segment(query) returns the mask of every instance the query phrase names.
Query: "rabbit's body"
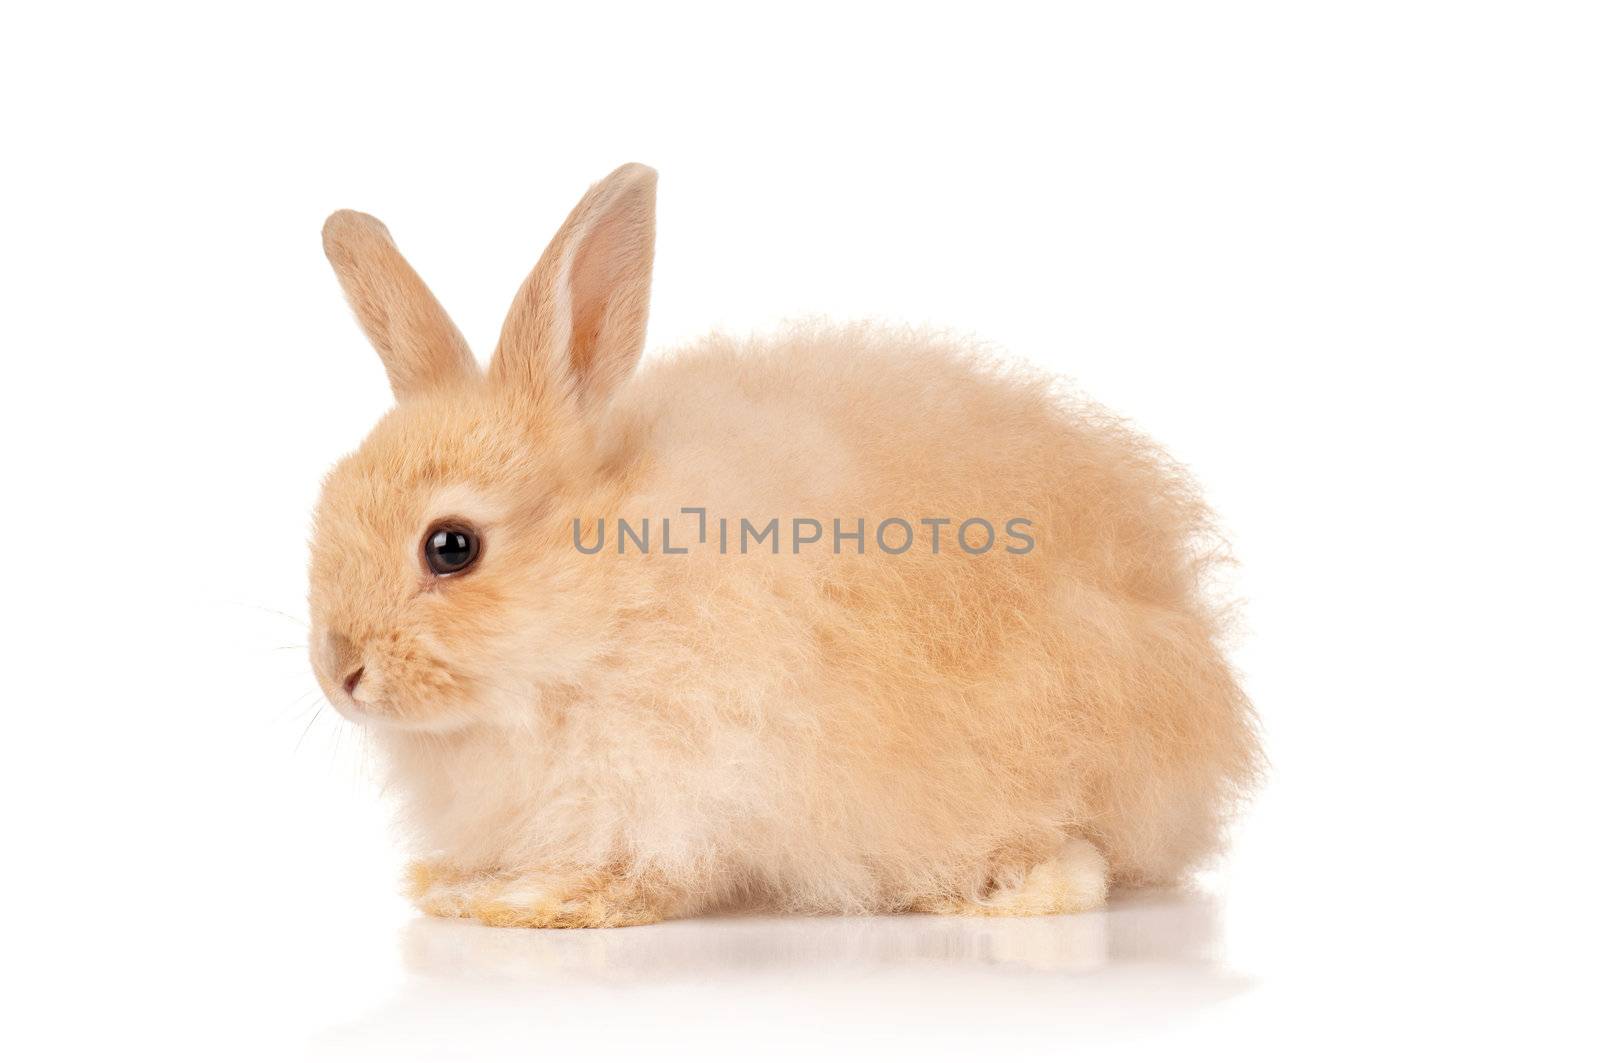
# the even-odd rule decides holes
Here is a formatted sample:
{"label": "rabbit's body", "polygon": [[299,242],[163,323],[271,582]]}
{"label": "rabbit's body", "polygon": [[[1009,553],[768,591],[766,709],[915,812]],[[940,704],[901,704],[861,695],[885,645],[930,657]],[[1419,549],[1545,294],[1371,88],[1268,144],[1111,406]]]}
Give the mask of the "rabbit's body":
{"label": "rabbit's body", "polygon": [[[329,645],[365,647],[349,710],[376,727],[424,854],[413,885],[425,909],[520,925],[619,925],[745,902],[803,911],[1071,911],[1101,903],[1108,883],[1168,880],[1214,849],[1222,816],[1251,773],[1256,754],[1249,709],[1216,645],[1217,617],[1200,594],[1208,543],[1205,509],[1159,451],[1097,410],[944,341],[859,327],[808,330],[746,348],[719,339],[648,366],[583,415],[552,388],[530,394],[471,377],[404,404],[330,480],[318,537],[348,535],[401,556],[431,522],[451,514],[484,528],[483,558],[470,574],[401,594],[411,577],[333,560],[313,570],[313,604]],[[348,664],[324,656],[323,679],[341,674]],[[650,539],[619,539],[619,518]]]}

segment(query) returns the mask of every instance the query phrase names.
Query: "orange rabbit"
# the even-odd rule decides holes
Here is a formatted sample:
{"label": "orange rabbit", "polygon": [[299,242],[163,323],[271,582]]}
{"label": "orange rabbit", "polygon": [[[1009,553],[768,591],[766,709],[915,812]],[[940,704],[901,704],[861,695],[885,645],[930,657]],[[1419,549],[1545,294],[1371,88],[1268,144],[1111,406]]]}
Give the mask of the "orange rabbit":
{"label": "orange rabbit", "polygon": [[327,220],[324,245],[359,321],[383,358],[398,404],[328,477],[317,513],[311,563],[312,665],[332,704],[374,736],[416,842],[413,895],[424,910],[505,925],[552,927],[632,925],[734,905],[807,912],[1064,913],[1101,906],[1110,884],[1170,881],[1216,849],[1225,816],[1250,783],[1259,758],[1251,709],[1218,646],[1220,617],[1201,592],[1215,549],[1206,509],[1183,474],[1149,441],[1035,374],[998,365],[952,342],[867,326],[806,328],[756,343],[713,338],[636,369],[645,337],[654,236],[655,172],[628,164],[589,190],[518,293],[486,372],[376,219],[344,210]]}

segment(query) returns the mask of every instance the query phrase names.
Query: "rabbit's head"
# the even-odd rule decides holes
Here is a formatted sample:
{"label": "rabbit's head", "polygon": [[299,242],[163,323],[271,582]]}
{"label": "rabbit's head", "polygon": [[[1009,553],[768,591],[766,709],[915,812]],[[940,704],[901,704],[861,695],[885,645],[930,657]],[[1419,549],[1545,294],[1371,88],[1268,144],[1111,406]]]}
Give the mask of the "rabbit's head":
{"label": "rabbit's head", "polygon": [[655,172],[637,164],[622,167],[590,190],[574,209],[516,296],[488,369],[481,371],[458,330],[374,217],[345,210],[332,215],[324,228],[324,247],[358,320],[381,357],[397,401],[357,451],[337,464],[324,483],[311,545],[311,660],[319,682],[337,709],[363,722],[417,730],[445,730],[526,706],[532,691],[570,675],[605,648],[593,570],[568,539],[574,499],[594,500],[620,474],[617,454],[596,427],[608,397],[633,369],[643,348],[653,251]]}

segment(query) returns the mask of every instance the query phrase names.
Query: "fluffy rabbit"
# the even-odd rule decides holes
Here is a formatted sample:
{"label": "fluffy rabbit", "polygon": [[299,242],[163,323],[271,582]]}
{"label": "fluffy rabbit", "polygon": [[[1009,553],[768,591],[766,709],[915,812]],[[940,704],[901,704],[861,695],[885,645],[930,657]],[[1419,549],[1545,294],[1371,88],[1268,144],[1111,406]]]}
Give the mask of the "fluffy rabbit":
{"label": "fluffy rabbit", "polygon": [[1258,759],[1252,712],[1218,646],[1220,616],[1201,593],[1215,549],[1205,508],[1180,470],[1146,439],[1033,374],[993,364],[959,343],[865,326],[804,328],[761,343],[714,338],[635,370],[644,343],[654,240],[654,170],[627,164],[582,197],[517,295],[486,371],[375,218],[342,210],[326,222],[324,247],[360,323],[383,359],[398,404],[328,477],[317,512],[311,562],[312,665],[331,702],[375,739],[418,849],[410,889],[423,910],[519,927],[637,925],[733,905],[806,912],[1067,913],[1103,905],[1110,885],[1169,881],[1215,850],[1226,813],[1250,781]]}

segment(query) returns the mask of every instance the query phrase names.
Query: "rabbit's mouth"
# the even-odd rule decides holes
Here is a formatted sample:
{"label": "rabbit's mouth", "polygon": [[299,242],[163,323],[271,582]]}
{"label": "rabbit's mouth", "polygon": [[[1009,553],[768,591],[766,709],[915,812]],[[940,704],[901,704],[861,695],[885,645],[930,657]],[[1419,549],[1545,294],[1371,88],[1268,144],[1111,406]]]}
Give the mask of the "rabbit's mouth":
{"label": "rabbit's mouth", "polygon": [[339,714],[359,726],[379,730],[424,733],[442,733],[458,730],[470,721],[470,717],[464,708],[446,707],[432,707],[425,711],[410,711],[394,702],[376,699],[329,695],[329,700]]}
{"label": "rabbit's mouth", "polygon": [[443,663],[437,650],[422,640],[385,633],[368,635],[358,632],[349,637],[323,629],[313,634],[312,668],[329,703],[344,717],[363,727],[409,731],[436,732],[455,730],[474,718],[476,706],[475,685],[462,679]]}

